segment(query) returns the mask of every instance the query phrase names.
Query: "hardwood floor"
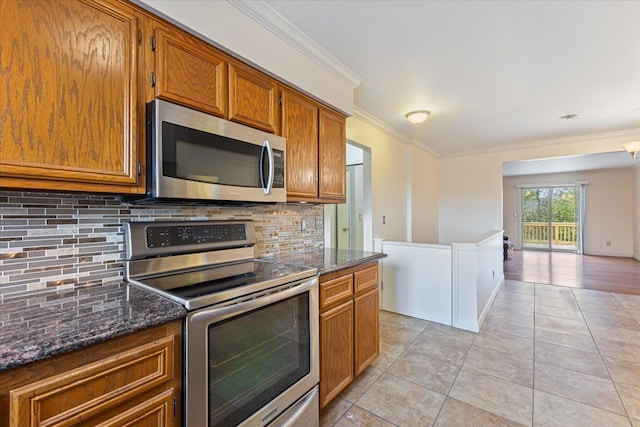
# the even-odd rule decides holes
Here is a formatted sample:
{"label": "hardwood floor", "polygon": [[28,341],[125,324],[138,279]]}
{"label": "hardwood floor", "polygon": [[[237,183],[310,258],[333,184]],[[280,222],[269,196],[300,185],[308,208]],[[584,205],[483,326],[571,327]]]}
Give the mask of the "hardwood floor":
{"label": "hardwood floor", "polygon": [[594,256],[560,252],[551,252],[524,250],[515,250],[511,259],[504,262],[505,279],[597,290],[619,293],[640,295],[640,262],[632,258]]}

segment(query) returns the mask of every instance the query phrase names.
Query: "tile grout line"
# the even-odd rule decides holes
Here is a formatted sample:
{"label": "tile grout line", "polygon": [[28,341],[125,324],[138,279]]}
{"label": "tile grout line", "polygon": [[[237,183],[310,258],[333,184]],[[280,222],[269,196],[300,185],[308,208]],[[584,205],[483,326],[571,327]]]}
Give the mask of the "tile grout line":
{"label": "tile grout line", "polygon": [[[605,355],[602,353],[589,324],[586,320],[583,310],[576,298],[574,290],[572,288],[572,293],[575,299],[581,314],[583,318],[598,352],[601,358],[610,380],[614,387],[614,388],[627,417],[628,421],[632,424],[630,415],[620,393],[619,388],[617,382],[613,380],[609,367],[605,360]],[[615,300],[618,301],[613,294],[614,293],[606,292],[610,295],[612,295]],[[627,308],[623,305],[626,312]]]}

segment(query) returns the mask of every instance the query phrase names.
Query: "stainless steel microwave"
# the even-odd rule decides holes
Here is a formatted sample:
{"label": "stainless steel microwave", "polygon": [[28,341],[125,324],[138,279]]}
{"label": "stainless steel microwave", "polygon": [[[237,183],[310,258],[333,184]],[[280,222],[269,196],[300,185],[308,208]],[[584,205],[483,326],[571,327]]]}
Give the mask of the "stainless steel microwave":
{"label": "stainless steel microwave", "polygon": [[139,203],[170,202],[239,203],[267,203],[286,202],[286,142],[284,138],[161,100],[156,99],[147,105],[147,191],[145,196],[135,199]]}

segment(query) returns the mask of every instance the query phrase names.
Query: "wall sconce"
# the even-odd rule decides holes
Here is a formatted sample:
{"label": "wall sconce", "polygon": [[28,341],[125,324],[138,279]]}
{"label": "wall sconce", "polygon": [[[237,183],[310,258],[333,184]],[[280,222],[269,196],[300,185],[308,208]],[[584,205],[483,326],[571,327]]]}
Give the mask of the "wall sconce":
{"label": "wall sconce", "polygon": [[431,113],[429,112],[431,111],[423,110],[415,110],[417,111],[412,111],[408,113],[405,115],[408,120],[413,124],[419,124],[427,120],[427,119]]}
{"label": "wall sconce", "polygon": [[632,142],[630,142],[622,144],[625,149],[634,159],[640,157],[640,156],[637,155],[640,153],[640,142],[636,141]]}

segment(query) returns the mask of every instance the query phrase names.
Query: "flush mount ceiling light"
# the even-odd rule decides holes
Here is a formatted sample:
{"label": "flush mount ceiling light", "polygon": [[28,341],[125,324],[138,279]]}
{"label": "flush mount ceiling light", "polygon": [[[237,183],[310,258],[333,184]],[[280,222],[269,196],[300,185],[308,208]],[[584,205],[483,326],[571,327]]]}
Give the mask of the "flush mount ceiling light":
{"label": "flush mount ceiling light", "polygon": [[635,158],[639,158],[640,148],[640,142],[638,141],[633,141],[635,142],[630,142],[622,144],[626,151],[635,159]]}
{"label": "flush mount ceiling light", "polygon": [[419,124],[427,120],[427,119],[431,113],[429,112],[431,111],[423,110],[416,110],[410,112],[405,115],[408,120],[413,124]]}

